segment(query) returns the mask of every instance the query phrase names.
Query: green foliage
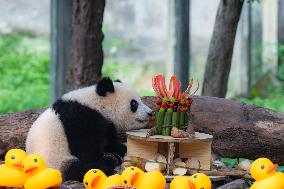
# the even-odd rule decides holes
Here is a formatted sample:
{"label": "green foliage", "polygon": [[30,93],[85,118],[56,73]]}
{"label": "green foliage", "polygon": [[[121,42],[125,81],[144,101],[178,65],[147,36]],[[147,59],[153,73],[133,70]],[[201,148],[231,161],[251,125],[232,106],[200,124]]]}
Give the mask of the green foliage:
{"label": "green foliage", "polygon": [[275,89],[271,89],[271,91],[270,95],[266,98],[255,97],[251,99],[243,98],[245,97],[236,97],[235,100],[237,100],[241,102],[242,103],[251,104],[267,108],[282,112],[284,112],[284,88],[282,85],[282,87]]}
{"label": "green foliage", "polygon": [[280,64],[278,64],[277,76],[279,80],[280,80],[284,81],[284,44],[282,43],[281,42],[278,46],[278,59],[281,61]]}
{"label": "green foliage", "polygon": [[49,54],[49,43],[47,39],[32,38],[25,35],[5,35],[0,37],[0,110],[0,114],[2,114],[36,108],[42,108],[48,106],[50,93],[49,90],[49,68],[48,64],[50,59]]}
{"label": "green foliage", "polygon": [[242,158],[221,158],[221,161],[228,167],[233,168],[237,166],[239,162],[241,162],[246,159]]}
{"label": "green foliage", "polygon": [[[220,159],[227,167],[234,168],[238,165],[238,163],[243,161],[244,160],[246,159],[244,158],[222,158]],[[284,166],[279,166],[276,170],[278,171],[282,169],[284,169]],[[254,161],[252,160],[248,160],[252,163]],[[276,163],[278,162],[273,162]]]}
{"label": "green foliage", "polygon": [[120,79],[119,77],[121,72],[126,75],[130,73],[135,67],[135,65],[131,64],[123,64],[118,62],[115,59],[105,63],[103,66],[102,71],[102,75],[105,76],[111,77],[113,79]]}

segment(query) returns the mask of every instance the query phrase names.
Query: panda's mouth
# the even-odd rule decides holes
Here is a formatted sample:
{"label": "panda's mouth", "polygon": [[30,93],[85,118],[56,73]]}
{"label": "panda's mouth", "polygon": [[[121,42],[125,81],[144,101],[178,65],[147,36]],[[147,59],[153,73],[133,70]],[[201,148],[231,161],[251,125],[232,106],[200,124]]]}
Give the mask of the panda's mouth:
{"label": "panda's mouth", "polygon": [[149,119],[142,119],[144,120],[136,118],[135,120],[140,123],[145,123],[149,121]]}

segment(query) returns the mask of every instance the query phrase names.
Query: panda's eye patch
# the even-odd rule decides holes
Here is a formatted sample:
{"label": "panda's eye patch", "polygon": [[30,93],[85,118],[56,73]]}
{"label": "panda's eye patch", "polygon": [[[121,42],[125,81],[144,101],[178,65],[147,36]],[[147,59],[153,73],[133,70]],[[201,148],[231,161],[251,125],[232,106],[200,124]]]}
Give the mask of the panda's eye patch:
{"label": "panda's eye patch", "polygon": [[132,99],[130,103],[131,109],[132,112],[136,112],[138,108],[138,104],[139,105],[137,101],[133,99]]}
{"label": "panda's eye patch", "polygon": [[37,159],[34,159],[34,162],[37,162]]}
{"label": "panda's eye patch", "polygon": [[261,165],[261,169],[264,169],[264,165]]}
{"label": "panda's eye patch", "polygon": [[13,155],[12,154],[11,159],[15,159],[15,156]]}

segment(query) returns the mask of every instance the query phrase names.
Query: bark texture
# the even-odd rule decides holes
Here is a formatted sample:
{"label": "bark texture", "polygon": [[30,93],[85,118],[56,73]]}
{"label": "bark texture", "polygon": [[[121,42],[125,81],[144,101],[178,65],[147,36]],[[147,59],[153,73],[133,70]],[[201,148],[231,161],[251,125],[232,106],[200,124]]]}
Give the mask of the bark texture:
{"label": "bark texture", "polygon": [[[214,135],[213,144],[213,151],[217,154],[223,157],[242,157],[250,159],[255,159],[259,157],[265,157],[269,158],[276,163],[284,164],[284,113],[277,112],[267,109],[250,105],[241,104],[230,100],[215,97],[195,96],[193,102],[191,111],[193,115],[193,125],[196,131],[208,133]],[[33,110],[20,113],[16,113],[0,116],[0,153],[3,159],[3,155],[9,148],[23,148],[28,130],[37,117],[44,110]],[[155,97],[143,97],[143,101],[150,107],[153,109],[155,108]]]}
{"label": "bark texture", "polygon": [[223,98],[226,96],[228,79],[231,66],[231,61],[232,57],[235,38],[238,24],[240,16],[244,1],[236,0],[221,0],[218,8],[217,15],[215,21],[214,29],[210,44],[208,56],[204,76],[202,94],[208,96],[222,97]]}
{"label": "bark texture", "polygon": [[43,111],[44,110],[31,110],[17,113],[13,113],[1,116],[0,117],[0,159],[3,159],[4,156],[7,151],[12,148],[18,148],[25,149],[25,140],[29,129],[32,124]]}
{"label": "bark texture", "polygon": [[72,87],[76,88],[84,86],[88,86],[96,83],[101,77],[101,71],[103,63],[103,52],[102,43],[104,36],[102,30],[103,15],[104,11],[105,4],[105,0],[74,0],[73,3],[73,21],[72,25],[73,29],[72,44],[72,60],[70,82]]}
{"label": "bark texture", "polygon": [[217,188],[218,189],[248,189],[249,187],[247,183],[243,180],[242,179],[239,179],[235,180],[222,186]]}

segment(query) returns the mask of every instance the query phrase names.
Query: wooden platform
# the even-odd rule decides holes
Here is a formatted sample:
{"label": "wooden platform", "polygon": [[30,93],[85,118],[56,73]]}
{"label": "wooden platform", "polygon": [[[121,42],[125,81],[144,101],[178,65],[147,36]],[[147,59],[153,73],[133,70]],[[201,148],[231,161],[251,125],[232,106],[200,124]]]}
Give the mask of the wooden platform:
{"label": "wooden platform", "polygon": [[195,137],[193,138],[174,138],[170,136],[156,135],[148,137],[147,136],[149,129],[142,129],[140,130],[135,130],[130,132],[126,132],[128,138],[142,140],[146,141],[161,142],[169,142],[180,143],[185,142],[185,143],[197,141],[212,141],[213,137],[213,136],[208,134],[197,132],[195,132]]}
{"label": "wooden platform", "polygon": [[[208,134],[200,133],[196,132],[194,138],[174,138],[170,136],[155,135],[153,136],[147,137],[148,129],[144,129],[128,132],[127,133],[127,156],[131,156],[143,158],[149,160],[154,160],[157,153],[164,155],[167,159],[167,164],[169,165],[173,164],[173,160],[176,158],[183,158],[185,159],[190,158],[199,161],[200,166],[199,169],[204,170],[210,170],[211,166],[211,147],[213,136]],[[168,174],[170,172],[170,168],[168,166],[167,170]]]}

